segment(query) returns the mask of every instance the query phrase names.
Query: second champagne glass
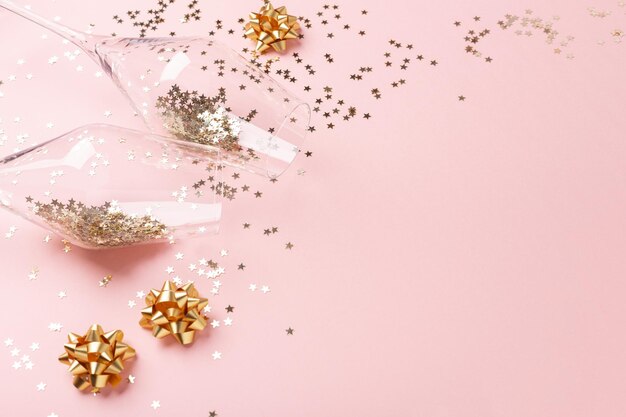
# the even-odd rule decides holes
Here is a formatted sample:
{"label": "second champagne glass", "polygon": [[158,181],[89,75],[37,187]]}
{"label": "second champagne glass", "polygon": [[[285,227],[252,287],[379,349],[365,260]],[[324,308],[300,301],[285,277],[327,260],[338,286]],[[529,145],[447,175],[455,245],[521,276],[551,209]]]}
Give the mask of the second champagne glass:
{"label": "second champagne glass", "polygon": [[8,0],[0,0],[0,6],[57,33],[79,46],[98,63],[127,97],[153,133],[172,136],[180,140],[219,148],[223,162],[256,173],[273,177],[280,175],[294,161],[309,128],[310,116],[309,106],[282,87],[279,83],[230,48],[212,39],[203,37],[153,38],[109,37],[82,33],[46,19]]}

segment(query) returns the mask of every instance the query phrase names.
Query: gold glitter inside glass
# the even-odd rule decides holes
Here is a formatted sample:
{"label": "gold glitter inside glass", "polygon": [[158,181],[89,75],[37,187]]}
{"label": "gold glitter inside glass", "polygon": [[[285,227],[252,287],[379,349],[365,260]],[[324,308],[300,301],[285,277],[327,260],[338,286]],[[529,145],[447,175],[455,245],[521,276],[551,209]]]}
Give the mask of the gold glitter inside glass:
{"label": "gold glitter inside glass", "polygon": [[125,214],[120,208],[108,202],[98,206],[89,206],[73,200],[63,203],[53,199],[51,203],[44,203],[37,201],[31,203],[30,209],[47,223],[51,228],[73,240],[81,242],[84,246],[97,248],[102,247],[116,247],[132,245],[150,241],[166,239],[168,231],[165,225],[152,216],[146,215],[141,216]]}

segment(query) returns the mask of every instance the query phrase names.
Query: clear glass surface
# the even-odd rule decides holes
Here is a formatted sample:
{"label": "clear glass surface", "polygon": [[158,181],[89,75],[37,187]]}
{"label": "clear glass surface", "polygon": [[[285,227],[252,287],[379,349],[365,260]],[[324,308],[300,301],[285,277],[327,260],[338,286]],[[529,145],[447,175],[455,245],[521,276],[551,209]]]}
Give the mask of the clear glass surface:
{"label": "clear glass surface", "polygon": [[215,192],[220,186],[215,176],[216,167],[214,163],[207,163],[205,156],[216,151],[207,147],[150,134],[108,125],[88,125],[28,149],[9,156],[0,161],[0,205],[29,220],[56,233],[69,242],[88,249],[113,248],[140,244],[172,241],[177,239],[217,233],[221,214],[221,206]]}

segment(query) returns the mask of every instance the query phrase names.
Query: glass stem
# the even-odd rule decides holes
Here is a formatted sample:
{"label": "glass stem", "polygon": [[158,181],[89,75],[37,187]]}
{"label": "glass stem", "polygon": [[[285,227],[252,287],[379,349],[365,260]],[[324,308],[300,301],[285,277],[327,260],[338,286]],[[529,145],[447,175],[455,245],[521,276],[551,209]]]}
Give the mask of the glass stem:
{"label": "glass stem", "polygon": [[99,59],[95,48],[98,41],[106,38],[101,36],[93,35],[74,30],[58,23],[51,21],[40,16],[28,9],[20,6],[8,0],[0,0],[0,7],[10,11],[55,33],[60,36],[70,41],[87,53],[87,54],[98,63]]}

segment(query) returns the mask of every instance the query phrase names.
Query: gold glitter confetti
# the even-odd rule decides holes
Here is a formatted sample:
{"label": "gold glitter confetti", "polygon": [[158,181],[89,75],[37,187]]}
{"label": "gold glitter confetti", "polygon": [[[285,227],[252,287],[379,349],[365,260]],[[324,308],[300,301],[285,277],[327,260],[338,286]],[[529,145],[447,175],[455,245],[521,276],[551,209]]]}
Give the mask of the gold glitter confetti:
{"label": "gold glitter confetti", "polygon": [[[213,146],[233,154],[241,162],[249,161],[258,158],[252,149],[248,149],[244,152],[243,148],[239,143],[239,135],[241,128],[241,120],[237,117],[230,114],[225,106],[226,100],[226,90],[220,87],[218,95],[211,97],[200,95],[194,91],[182,91],[178,85],[173,85],[164,96],[158,97],[156,107],[161,111],[161,115],[165,128],[179,140]],[[257,113],[253,110],[244,120],[249,121]]]}
{"label": "gold glitter confetti", "polygon": [[234,199],[238,189],[229,185],[224,182],[219,182],[211,186],[211,190],[215,192],[216,195],[225,197],[230,200]]}
{"label": "gold glitter confetti", "polygon": [[63,246],[64,244],[63,250],[65,253],[69,253],[72,249],[71,245],[69,241],[65,239],[62,240]]}
{"label": "gold glitter confetti", "polygon": [[611,13],[610,11],[600,10],[594,7],[590,7],[586,10],[588,10],[589,15],[593,17],[604,18],[612,14]]}
{"label": "gold glitter confetti", "polygon": [[[471,53],[474,57],[482,58],[483,54],[478,48],[478,43],[491,33],[490,29],[485,28],[479,31],[472,29],[468,30],[464,38],[466,43],[465,48],[465,53]],[[485,57],[485,62],[489,63],[494,60],[490,57]],[[481,19],[477,16],[475,16],[473,20],[477,22]],[[457,27],[461,25],[461,22],[456,21],[455,24]]]}
{"label": "gold glitter confetti", "polygon": [[124,362],[135,356],[135,349],[122,342],[124,335],[122,331],[116,330],[104,334],[101,325],[93,324],[85,335],[70,333],[68,337],[69,343],[64,345],[65,353],[59,356],[59,361],[69,366],[69,371],[74,377],[73,385],[81,391],[91,386],[91,392],[97,393],[107,385],[116,386],[123,379],[120,375],[124,368]]}
{"label": "gold glitter confetti", "polygon": [[112,275],[108,275],[104,277],[99,281],[99,286],[102,287],[106,287],[111,280],[112,279]]}
{"label": "gold glitter confetti", "polygon": [[[156,3],[147,13],[150,17],[144,21],[137,19],[141,14],[141,10],[130,10],[126,12],[128,19],[133,22],[133,26],[141,28],[140,29],[139,37],[145,37],[148,30],[156,31],[161,24],[165,23],[165,19],[163,15],[170,5],[174,4],[176,0],[158,0]],[[191,12],[185,13],[181,21],[183,24],[193,20],[197,21],[201,19],[201,10],[197,6],[199,0],[193,0],[187,3],[187,8]],[[118,15],[114,15],[113,19],[116,23],[121,24],[125,21]]]}
{"label": "gold glitter confetti", "polygon": [[[521,16],[510,14],[505,15],[504,19],[498,21],[499,28],[506,30],[515,27],[519,28],[514,33],[519,36],[523,35],[529,37],[536,33],[544,36],[546,43],[550,45],[558,42],[559,46],[553,49],[555,54],[562,54],[563,48],[567,47],[574,37],[570,35],[565,37],[560,37],[559,31],[554,28],[554,23],[548,20],[533,16],[533,10],[526,10],[525,15]],[[573,58],[573,54],[565,54],[568,59]],[[558,20],[558,17],[554,17],[553,20]]]}
{"label": "gold glitter confetti", "polygon": [[29,275],[28,274],[28,279],[32,281],[37,279],[39,274],[39,268],[37,267],[33,267]]}
{"label": "gold glitter confetti", "polygon": [[[53,199],[51,203],[32,202],[30,208],[36,215],[40,217],[54,230],[61,234],[81,243],[85,246],[91,248],[115,247],[130,245],[155,240],[165,239],[167,235],[167,227],[150,215],[139,216],[126,214],[113,203],[107,202],[100,206],[88,206],[72,199],[66,204]],[[67,240],[63,240],[64,249],[67,253],[71,248]]]}
{"label": "gold glitter confetti", "polygon": [[616,29],[612,31],[611,30],[611,35],[616,43],[619,43],[625,35],[624,31],[620,29]]}

